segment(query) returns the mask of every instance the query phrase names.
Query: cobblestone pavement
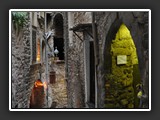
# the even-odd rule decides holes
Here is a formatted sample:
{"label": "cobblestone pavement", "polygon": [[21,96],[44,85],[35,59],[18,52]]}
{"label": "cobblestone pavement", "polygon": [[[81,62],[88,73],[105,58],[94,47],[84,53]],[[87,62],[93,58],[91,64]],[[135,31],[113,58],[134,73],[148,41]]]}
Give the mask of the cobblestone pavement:
{"label": "cobblestone pavement", "polygon": [[61,68],[61,71],[56,71],[56,82],[53,84],[51,84],[52,94],[53,94],[52,99],[52,104],[51,108],[66,108],[67,106],[67,94],[66,83],[64,77],[65,74],[63,70]]}

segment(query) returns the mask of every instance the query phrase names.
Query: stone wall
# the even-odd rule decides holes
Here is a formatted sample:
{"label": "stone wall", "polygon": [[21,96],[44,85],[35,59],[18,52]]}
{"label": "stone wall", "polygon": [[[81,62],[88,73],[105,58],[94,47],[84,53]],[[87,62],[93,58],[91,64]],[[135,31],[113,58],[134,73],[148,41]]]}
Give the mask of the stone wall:
{"label": "stone wall", "polygon": [[112,63],[108,59],[108,64],[105,63],[106,59],[104,58],[111,57],[106,55],[106,54],[110,54],[110,51],[108,45],[107,47],[108,40],[106,40],[107,34],[108,34],[110,29],[109,29],[114,22],[114,19],[115,21],[117,15],[116,12],[95,12],[95,20],[97,28],[97,40],[99,44],[98,51],[97,50],[99,58],[98,56],[97,60],[98,59],[97,77],[97,93],[98,91],[97,98],[97,107],[100,108],[104,108],[105,106],[104,102],[105,100],[105,82],[106,80],[105,75],[108,69],[106,68]]}
{"label": "stone wall", "polygon": [[[34,82],[39,79],[43,80],[41,81],[44,82],[45,80],[45,65],[43,60],[41,65],[41,61],[33,63],[32,58],[32,54],[33,50],[35,50],[35,53],[37,53],[37,49],[33,49],[32,48],[31,42],[32,38],[31,39],[32,31],[32,21],[31,23],[32,18],[30,17],[30,13],[28,13],[27,17],[27,21],[23,28],[20,36],[22,36],[20,40],[18,42],[18,39],[16,35],[15,34],[15,29],[12,29],[13,33],[12,31],[12,107],[15,108],[29,108],[30,106],[30,99],[33,87],[34,87]],[[40,23],[37,21],[38,22],[36,30],[36,47],[37,45],[38,40],[40,40],[40,44],[42,44],[42,36],[44,29],[44,24]],[[45,107],[47,106],[46,99],[45,99],[43,107]],[[51,100],[50,103],[50,107],[52,103],[52,101]],[[42,53],[41,55],[41,60],[42,58]],[[41,46],[40,50],[42,48]]]}
{"label": "stone wall", "polygon": [[[84,66],[84,42],[79,39],[74,33],[73,36],[70,36],[72,40],[72,46],[71,44],[68,48],[68,80],[67,84],[68,84],[67,88],[68,92],[68,107],[71,108],[81,108],[85,107],[85,89]],[[91,14],[87,12],[71,12],[73,19],[69,19],[74,21],[67,21],[73,23],[73,26],[68,26],[71,27],[72,27],[78,24],[83,23],[90,23],[91,21]],[[83,40],[83,33],[81,32],[77,32],[77,33]]]}
{"label": "stone wall", "polygon": [[30,52],[31,54],[30,45],[30,27],[29,12],[26,17],[27,22],[26,23],[21,31],[23,31],[20,33],[22,37],[19,38],[21,39],[17,39],[17,37],[15,34],[16,29],[12,28],[12,48],[12,84],[12,108],[27,108],[29,107],[28,100],[29,102],[30,86],[32,84],[29,77],[30,65]]}

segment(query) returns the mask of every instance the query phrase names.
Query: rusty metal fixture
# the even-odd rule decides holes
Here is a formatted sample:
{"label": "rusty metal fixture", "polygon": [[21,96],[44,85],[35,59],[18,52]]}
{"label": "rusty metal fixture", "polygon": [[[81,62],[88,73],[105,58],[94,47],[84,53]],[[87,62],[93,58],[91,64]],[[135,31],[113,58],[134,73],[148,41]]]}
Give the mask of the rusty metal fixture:
{"label": "rusty metal fixture", "polygon": [[51,84],[55,84],[56,82],[56,72],[55,71],[51,71],[50,74],[50,82]]}

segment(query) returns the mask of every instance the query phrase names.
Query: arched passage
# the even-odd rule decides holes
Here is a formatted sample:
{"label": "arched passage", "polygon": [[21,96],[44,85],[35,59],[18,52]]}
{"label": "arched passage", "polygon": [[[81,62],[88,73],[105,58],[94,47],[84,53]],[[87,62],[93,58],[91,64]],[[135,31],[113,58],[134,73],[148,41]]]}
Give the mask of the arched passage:
{"label": "arched passage", "polygon": [[139,102],[136,96],[137,92],[136,87],[137,84],[140,84],[140,77],[138,65],[138,60],[136,50],[132,37],[128,28],[123,24],[121,24],[114,38],[113,37],[111,41],[110,39],[110,46],[107,52],[108,52],[108,55],[105,56],[109,57],[105,59],[109,61],[110,62],[105,65],[107,65],[106,68],[107,68],[105,78],[106,76],[106,82],[105,86],[106,90],[106,97],[105,102],[106,108],[133,108],[138,107]]}
{"label": "arched passage", "polygon": [[30,99],[30,108],[42,108],[44,104],[44,99],[45,101],[44,97],[45,99],[44,89],[43,82],[42,84],[41,80],[37,80],[34,84],[31,94]]}
{"label": "arched passage", "polygon": [[54,49],[56,49],[57,48],[59,52],[58,55],[58,56],[60,60],[64,60],[64,39],[63,35],[64,33],[63,26],[64,22],[63,24],[64,20],[63,22],[63,16],[59,13],[55,15],[53,22],[54,30],[55,30],[54,41]]}

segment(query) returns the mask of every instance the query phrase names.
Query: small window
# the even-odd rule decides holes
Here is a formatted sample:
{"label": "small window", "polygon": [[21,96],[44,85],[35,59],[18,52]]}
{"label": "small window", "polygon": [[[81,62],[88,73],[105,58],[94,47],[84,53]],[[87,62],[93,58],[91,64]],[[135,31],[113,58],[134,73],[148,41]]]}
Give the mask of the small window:
{"label": "small window", "polygon": [[39,63],[41,61],[41,57],[40,52],[41,54],[40,49],[40,39],[38,39],[37,44],[37,50],[36,61]]}
{"label": "small window", "polygon": [[32,30],[32,63],[35,63],[36,61],[36,31],[34,30]]}
{"label": "small window", "polygon": [[45,61],[45,44],[43,40],[42,45],[42,55],[41,60],[42,58],[42,63],[46,62]]}

